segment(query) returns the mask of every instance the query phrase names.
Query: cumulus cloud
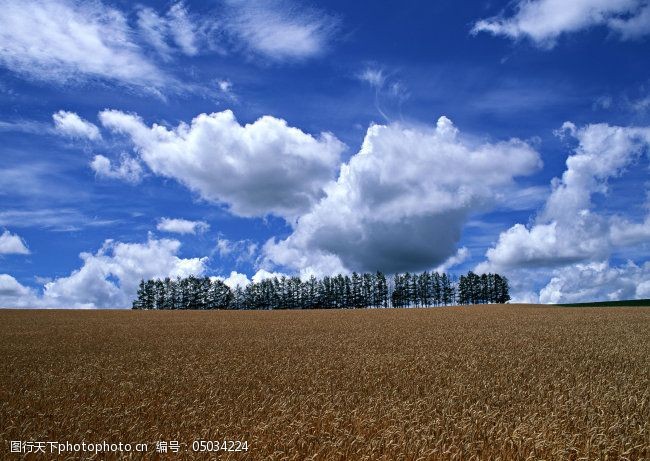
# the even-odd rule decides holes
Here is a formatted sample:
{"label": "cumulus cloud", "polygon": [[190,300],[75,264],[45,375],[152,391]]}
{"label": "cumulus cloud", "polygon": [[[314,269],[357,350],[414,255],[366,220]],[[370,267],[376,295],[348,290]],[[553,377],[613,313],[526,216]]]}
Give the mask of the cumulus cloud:
{"label": "cumulus cloud", "polygon": [[578,140],[578,146],[574,153],[567,158],[566,169],[561,178],[555,178],[552,182],[552,189],[543,209],[530,227],[516,224],[500,235],[497,244],[486,252],[487,261],[477,267],[478,271],[506,271],[510,269],[535,266],[542,267],[552,267],[576,262],[606,259],[616,245],[643,240],[649,233],[646,224],[635,224],[618,217],[612,219],[601,215],[593,210],[592,196],[597,193],[607,193],[607,180],[622,175],[650,146],[650,128],[640,127],[620,127],[603,124],[588,125],[580,129],[567,121],[561,134],[568,134]]}
{"label": "cumulus cloud", "polygon": [[236,271],[232,271],[228,277],[224,277],[216,276],[211,278],[223,281],[226,285],[232,289],[239,287],[243,288],[252,282],[250,280],[245,273],[243,274]]}
{"label": "cumulus cloud", "polygon": [[15,278],[8,274],[0,274],[0,307],[36,307],[38,303],[38,299],[34,291],[18,282]]}
{"label": "cumulus cloud", "polygon": [[639,244],[639,243],[650,242],[650,216],[647,216],[643,222],[636,222],[630,221],[622,217],[615,216],[612,220],[612,224],[610,230],[610,239],[613,245],[618,246],[633,246]]}
{"label": "cumulus cloud", "polygon": [[576,150],[567,158],[566,169],[561,178],[554,178],[551,183],[552,189],[543,207],[530,225],[516,224],[500,234],[497,243],[486,252],[486,260],[476,267],[477,272],[501,272],[511,277],[516,298],[535,299],[535,284],[543,287],[538,296],[540,302],[572,302],[599,299],[622,299],[641,296],[641,287],[648,266],[638,267],[631,262],[624,266],[610,267],[607,259],[623,248],[650,242],[650,216],[639,222],[628,216],[609,216],[596,210],[592,199],[595,194],[608,194],[608,179],[623,176],[650,148],[650,127],[621,127],[604,124],[594,124],[579,128],[567,121],[558,135],[571,135],[578,143]]}
{"label": "cumulus cloud", "polygon": [[340,156],[345,146],[331,134],[323,133],[315,137],[290,126],[283,120],[266,115],[253,123],[240,125],[230,110],[217,113],[197,115],[190,124],[182,123],[172,130],[157,124],[149,127],[136,115],[113,110],[100,112],[100,120],[105,127],[129,136],[144,163],[156,174],[177,180],[207,200],[226,204],[233,214],[250,217],[272,214],[291,220],[308,210],[323,194],[323,186],[332,179],[338,168]]}
{"label": "cumulus cloud", "polygon": [[37,80],[68,82],[83,79],[102,78],[126,84],[158,88],[164,84],[167,78],[143,53],[139,46],[132,39],[132,32],[123,13],[100,2],[81,2],[70,0],[0,0],[0,64],[15,72]]}
{"label": "cumulus cloud", "polygon": [[514,14],[509,16],[503,15],[477,21],[471,33],[486,32],[496,35],[502,35],[512,39],[528,38],[542,47],[552,47],[558,38],[563,34],[581,31],[596,26],[604,26],[619,34],[622,39],[634,39],[650,34],[650,5],[644,0],[573,0],[569,2],[561,0],[518,0]]}
{"label": "cumulus cloud", "polygon": [[209,224],[203,221],[193,221],[184,219],[170,218],[162,218],[157,225],[158,230],[166,232],[182,234],[193,234],[204,233],[210,228]]}
{"label": "cumulus cloud", "polygon": [[515,139],[498,142],[475,143],[463,137],[449,119],[441,116],[435,128],[405,126],[398,124],[374,125],[369,128],[360,151],[342,166],[339,178],[326,187],[326,196],[308,213],[300,217],[292,234],[283,241],[269,240],[264,247],[265,264],[286,267],[300,271],[302,275],[329,273],[348,270],[396,272],[430,269],[443,263],[456,253],[462,227],[470,214],[486,209],[493,204],[504,191],[513,188],[515,177],[533,173],[542,165],[538,153],[523,141]]}
{"label": "cumulus cloud", "polygon": [[286,277],[286,274],[279,272],[270,272],[263,269],[260,269],[249,279],[247,275],[233,270],[228,277],[218,276],[211,277],[211,279],[224,281],[222,282],[232,289],[239,287],[244,288],[252,282],[257,283],[267,279],[277,277],[277,278]]}
{"label": "cumulus cloud", "polygon": [[281,272],[270,272],[263,269],[259,269],[252,277],[252,282],[259,283],[267,279],[287,277],[287,275]]}
{"label": "cumulus cloud", "polygon": [[125,243],[107,240],[96,253],[80,253],[83,265],[68,276],[56,278],[44,285],[42,295],[37,295],[30,289],[18,285],[13,277],[6,275],[0,277],[0,304],[7,307],[28,305],[35,307],[79,308],[119,308],[128,307],[135,296],[139,280],[144,279],[196,275],[202,275],[206,268],[207,258],[179,258],[178,253],[181,245],[179,241],[170,239],[154,239],[150,237],[146,243]]}
{"label": "cumulus cloud", "polygon": [[142,167],[139,161],[125,154],[122,154],[120,162],[118,165],[114,165],[109,158],[102,155],[95,155],[90,165],[97,176],[101,177],[122,180],[134,184],[140,183],[143,174]]}
{"label": "cumulus cloud", "polygon": [[92,140],[97,140],[102,138],[99,130],[94,124],[83,119],[77,113],[61,110],[52,115],[56,132],[62,135],[74,138],[86,138]]}
{"label": "cumulus cloud", "polygon": [[11,234],[7,229],[0,236],[0,255],[5,254],[19,254],[26,255],[31,253],[25,244],[22,238],[15,234]]}
{"label": "cumulus cloud", "polygon": [[227,2],[229,6],[229,14],[226,27],[228,31],[250,51],[274,60],[299,59],[315,56],[324,52],[331,37],[337,29],[337,20],[322,11],[303,9],[298,9],[288,1],[280,0],[257,0],[251,1],[231,0]]}
{"label": "cumulus cloud", "polygon": [[569,303],[593,300],[608,300],[641,299],[650,297],[650,262],[638,267],[633,261],[619,267],[612,267],[606,262],[597,262],[581,263],[557,269],[553,272],[551,280],[540,292],[539,301],[543,303]]}

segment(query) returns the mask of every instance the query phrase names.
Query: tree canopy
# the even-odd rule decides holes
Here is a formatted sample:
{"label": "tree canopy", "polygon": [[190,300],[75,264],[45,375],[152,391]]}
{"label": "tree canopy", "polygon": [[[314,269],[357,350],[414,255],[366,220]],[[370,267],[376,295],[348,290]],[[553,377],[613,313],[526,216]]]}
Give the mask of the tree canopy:
{"label": "tree canopy", "polygon": [[319,279],[313,276],[304,281],[297,277],[274,277],[232,289],[218,278],[189,276],[185,278],[141,280],[132,309],[279,309],[384,308],[423,307],[464,304],[504,303],[510,301],[508,279],[498,274],[486,274],[478,275],[472,272],[461,276],[458,280],[448,274],[428,271],[418,274],[403,273],[388,277],[382,272],[345,275],[327,276]]}

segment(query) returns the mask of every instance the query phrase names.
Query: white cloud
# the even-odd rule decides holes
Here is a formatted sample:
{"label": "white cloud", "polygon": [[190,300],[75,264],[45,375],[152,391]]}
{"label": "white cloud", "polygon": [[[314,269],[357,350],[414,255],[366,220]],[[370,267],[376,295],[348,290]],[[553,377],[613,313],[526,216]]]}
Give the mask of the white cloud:
{"label": "white cloud", "polygon": [[218,79],[217,84],[221,92],[225,94],[230,94],[232,90],[232,83],[228,80],[223,79],[225,80],[219,80]]}
{"label": "white cloud", "polygon": [[632,14],[628,15],[623,14],[617,17],[612,17],[608,22],[609,27],[613,30],[619,33],[623,40],[632,40],[642,38],[650,33],[650,4],[637,1],[637,6]]}
{"label": "white cloud", "polygon": [[90,122],[81,118],[77,113],[61,110],[52,115],[56,132],[65,136],[76,138],[86,138],[92,140],[96,140],[101,139],[101,135],[97,126]]}
{"label": "white cloud", "polygon": [[250,240],[241,240],[235,241],[220,237],[217,240],[217,245],[216,249],[220,256],[223,258],[231,257],[235,259],[237,263],[252,262],[257,254],[258,248],[258,244]]}
{"label": "white cloud", "polygon": [[253,52],[275,60],[298,59],[319,55],[325,50],[328,42],[337,29],[337,21],[322,11],[297,10],[289,1],[277,0],[256,0],[252,1],[232,0],[227,3],[230,8],[230,13],[226,27],[231,34],[244,43],[247,48]]}
{"label": "white cloud", "polygon": [[78,2],[71,0],[0,0],[0,64],[15,72],[37,80],[64,82],[95,78],[107,79],[130,85],[160,88],[168,78],[142,53],[138,45],[132,40],[132,32],[123,13],[100,2]]}
{"label": "white cloud", "polygon": [[19,254],[26,255],[31,253],[25,244],[22,238],[15,234],[11,234],[7,229],[0,236],[0,255],[5,254]]}
{"label": "white cloud", "polygon": [[7,274],[0,274],[0,308],[5,307],[37,307],[38,299],[33,290],[21,284],[13,277]]}
{"label": "white cloud", "polygon": [[198,54],[199,50],[198,42],[204,38],[181,1],[172,5],[165,16],[161,16],[152,8],[144,7],[139,10],[137,22],[141,35],[165,60],[169,60],[174,52],[178,50],[187,55],[192,56]]}
{"label": "white cloud", "polygon": [[217,250],[220,256],[228,256],[234,251],[233,244],[230,240],[223,238],[219,238],[217,241]]}
{"label": "white cloud", "polygon": [[41,122],[30,120],[19,120],[21,119],[13,121],[0,121],[0,131],[11,131],[42,135],[42,134],[50,134],[53,130],[48,124]]}
{"label": "white cloud", "polygon": [[193,221],[184,219],[162,218],[157,225],[158,230],[172,233],[185,234],[197,234],[206,232],[210,226],[206,222],[200,221]]}
{"label": "white cloud", "polygon": [[34,209],[30,210],[20,209],[11,209],[0,211],[0,226],[24,227],[30,227],[48,229],[55,231],[75,231],[87,227],[104,226],[114,224],[115,221],[87,217],[77,209],[67,208],[52,208],[50,209]]}
{"label": "white cloud", "polygon": [[222,280],[226,285],[232,289],[234,289],[239,285],[242,289],[246,286],[251,282],[245,274],[239,273],[236,271],[232,271],[228,277],[214,277],[215,279]]}
{"label": "white cloud", "polygon": [[265,280],[275,278],[279,279],[288,275],[280,272],[270,272],[263,269],[259,269],[252,277],[252,282],[259,283]]}
{"label": "white cloud", "polygon": [[207,200],[227,204],[231,212],[240,216],[262,216],[274,214],[291,220],[309,209],[323,194],[322,188],[334,175],[339,165],[340,155],[345,146],[331,134],[323,133],[316,138],[288,125],[285,121],[271,116],[265,116],[250,124],[240,125],[230,110],[217,113],[197,115],[190,124],[182,123],[172,130],[156,124],[148,128],[138,116],[113,110],[107,110],[99,113],[102,124],[114,131],[127,134],[135,146],[141,158],[155,174],[176,179]]}
{"label": "white cloud", "polygon": [[175,42],[186,55],[192,56],[198,53],[197,39],[196,36],[195,27],[189,16],[188,12],[182,2],[178,2],[172,5],[167,15],[169,19],[170,30]]}
{"label": "white cloud", "polygon": [[603,223],[593,214],[585,212],[577,215],[571,226],[559,224],[556,220],[549,223],[533,225],[530,229],[521,224],[516,224],[501,234],[495,247],[488,249],[486,255],[488,262],[477,266],[477,272],[500,271],[506,271],[510,268],[523,267],[550,267],[584,260],[594,257],[601,257],[606,256],[608,248],[607,240],[603,233]]}
{"label": "white cloud", "polygon": [[119,179],[134,184],[140,183],[143,174],[141,165],[139,161],[125,154],[122,153],[119,165],[113,165],[110,159],[102,155],[95,155],[90,165],[97,176],[106,178]]}
{"label": "white cloud", "polygon": [[386,80],[386,77],[381,69],[371,68],[367,68],[357,76],[359,79],[367,83],[371,86],[375,88],[382,88]]}
{"label": "white cloud", "polygon": [[613,245],[618,246],[632,246],[641,243],[650,242],[650,216],[647,216],[644,221],[639,223],[631,222],[624,218],[615,216],[612,220],[612,224],[610,230],[610,238]]}
{"label": "white cloud", "polygon": [[516,224],[500,235],[497,244],[486,252],[487,261],[477,267],[478,272],[493,271],[506,271],[513,268],[530,267],[551,267],[583,261],[602,260],[607,258],[615,246],[641,240],[650,233],[645,224],[633,224],[619,217],[609,219],[593,211],[592,196],[596,193],[607,193],[607,179],[622,175],[650,146],[650,128],[610,126],[606,124],[594,124],[578,129],[572,123],[566,122],[561,133],[568,133],[578,140],[579,144],[574,153],[567,158],[566,169],[561,178],[555,178],[552,182],[552,191],[548,197],[544,207],[530,227]]}
{"label": "white cloud", "polygon": [[605,26],[618,33],[622,39],[630,39],[642,37],[650,33],[650,4],[643,0],[518,0],[515,13],[507,17],[503,15],[478,21],[472,29],[473,33],[488,32],[494,35],[501,35],[514,39],[528,38],[543,47],[552,47],[558,38],[563,34],[581,31],[596,26]]}
{"label": "white cloud", "polygon": [[561,178],[552,179],[552,189],[543,208],[530,225],[516,224],[500,235],[497,244],[486,252],[486,260],[476,267],[477,272],[493,271],[507,274],[513,281],[514,299],[533,299],[534,286],[541,283],[544,287],[539,293],[540,302],[570,302],[642,297],[643,276],[647,277],[648,265],[639,268],[631,262],[624,266],[610,267],[606,260],[619,250],[650,242],[650,216],[640,223],[627,216],[609,216],[594,209],[593,194],[608,194],[608,179],[623,176],[650,148],[650,127],[619,127],[600,123],[579,128],[567,121],[559,135],[569,134],[579,142],[574,153],[567,158],[566,169]]}
{"label": "white cloud", "polygon": [[263,269],[259,269],[250,280],[247,275],[233,270],[228,277],[219,276],[211,277],[211,279],[221,280],[225,284],[232,289],[234,289],[238,286],[244,288],[251,283],[259,283],[264,280],[275,277],[280,278],[287,275],[280,272],[270,272]]}
{"label": "white cloud", "polygon": [[441,264],[434,269],[435,272],[441,273],[445,273],[451,268],[459,265],[466,261],[470,257],[470,253],[469,249],[465,247],[461,247],[455,254],[451,256]]}
{"label": "white cloud", "polygon": [[369,66],[355,76],[360,80],[366,83],[375,90],[375,107],[379,113],[387,122],[391,121],[388,110],[382,107],[382,102],[387,104],[387,107],[391,107],[391,103],[397,102],[398,106],[392,109],[397,109],[401,112],[401,104],[410,97],[408,90],[400,81],[395,79],[394,76],[385,73],[381,68],[374,66]]}
{"label": "white cloud", "polygon": [[132,244],[107,240],[96,254],[84,253],[80,255],[83,261],[83,266],[67,277],[62,277],[45,284],[42,301],[45,306],[68,307],[129,307],[141,279],[145,279],[194,275],[203,275],[207,258],[192,258],[184,259],[177,256],[181,244],[178,240],[149,238],[147,242],[142,244],[136,243]]}
{"label": "white cloud", "polygon": [[165,60],[169,60],[173,51],[172,47],[168,43],[169,25],[167,19],[159,15],[156,11],[151,8],[146,7],[140,9],[137,14],[137,22],[142,38],[152,46]]}
{"label": "white cloud", "polygon": [[635,111],[640,112],[644,112],[650,109],[650,96],[646,96],[633,101],[629,102],[630,107]]}
{"label": "white cloud", "polygon": [[650,263],[638,266],[631,262],[619,267],[612,267],[606,262],[591,262],[577,264],[555,270],[550,281],[540,292],[539,299],[541,303],[568,303],[598,300],[610,300],[641,299],[650,297]]}
{"label": "white cloud", "polygon": [[438,266],[455,254],[463,224],[471,213],[486,209],[498,199],[499,194],[515,187],[513,178],[535,172],[542,165],[538,155],[528,144],[516,139],[493,143],[476,143],[464,138],[448,118],[442,116],[434,129],[398,125],[374,125],[369,128],[361,149],[341,170],[338,180],[326,187],[327,195],[308,213],[300,217],[292,235],[282,241],[269,240],[264,247],[265,263],[299,270],[302,275],[329,273],[348,270],[367,271],[381,270],[388,273],[405,270],[423,270]]}
{"label": "white cloud", "polygon": [[218,89],[218,93],[217,97],[224,98],[232,102],[237,102],[238,98],[233,89],[233,84],[230,80],[226,79],[219,79],[215,81],[215,82]]}
{"label": "white cloud", "polygon": [[165,239],[156,240],[150,237],[146,243],[125,243],[107,240],[96,253],[81,253],[82,266],[66,277],[59,277],[45,284],[42,295],[38,296],[32,290],[22,286],[9,275],[0,275],[0,305],[7,307],[24,307],[91,308],[116,308],[129,307],[135,296],[139,280],[144,279],[196,275],[202,275],[206,268],[207,258],[181,258],[177,256],[181,245],[177,240]]}

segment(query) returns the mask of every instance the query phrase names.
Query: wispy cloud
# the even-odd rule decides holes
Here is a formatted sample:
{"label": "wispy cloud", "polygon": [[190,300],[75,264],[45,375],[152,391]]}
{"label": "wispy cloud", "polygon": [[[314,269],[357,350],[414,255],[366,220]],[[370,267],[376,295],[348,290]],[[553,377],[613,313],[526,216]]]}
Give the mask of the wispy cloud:
{"label": "wispy cloud", "polygon": [[170,60],[173,54],[179,52],[189,56],[193,56],[199,53],[201,45],[205,45],[206,35],[212,28],[211,24],[215,24],[214,19],[199,19],[191,16],[186,6],[181,2],[177,2],[170,7],[166,14],[162,15],[152,8],[146,7],[139,9],[137,16],[137,24],[142,38],[147,42],[166,60]]}
{"label": "wispy cloud", "polygon": [[313,9],[299,8],[295,3],[281,0],[255,1],[231,0],[227,2],[229,9],[229,15],[225,26],[228,32],[241,42],[250,51],[274,60],[300,59],[323,54],[338,28],[338,20],[325,12]]}
{"label": "wispy cloud", "polygon": [[24,228],[26,227],[47,229],[57,231],[72,231],[79,230],[85,227],[91,227],[106,226],[117,223],[115,220],[110,220],[89,218],[76,209],[70,208],[50,208],[45,209],[21,210],[6,210],[0,211],[0,226]]}
{"label": "wispy cloud", "polygon": [[62,83],[97,78],[115,81],[123,84],[159,88],[163,86],[168,77],[146,56],[135,41],[124,13],[99,2],[75,2],[71,0],[0,0],[0,64],[15,72],[35,80],[52,81]]}
{"label": "wispy cloud", "polygon": [[237,240],[230,240],[220,236],[217,240],[216,251],[222,259],[233,259],[238,266],[246,263],[253,263],[258,255],[259,245],[255,242],[249,239]]}
{"label": "wispy cloud", "polygon": [[636,39],[650,34],[650,5],[644,0],[573,0],[569,2],[553,0],[517,0],[514,15],[508,16],[504,14],[479,21],[473,26],[472,33],[486,32],[514,39],[528,38],[538,45],[547,48],[552,48],[562,34],[578,32],[596,26],[604,26],[615,32],[624,40]]}
{"label": "wispy cloud", "polygon": [[46,123],[33,120],[29,120],[19,119],[20,120],[8,121],[4,121],[0,120],[0,132],[4,131],[13,132],[19,132],[33,134],[49,134],[53,133],[53,128]]}
{"label": "wispy cloud", "polygon": [[375,65],[364,68],[360,73],[356,74],[356,78],[365,83],[375,90],[375,107],[380,114],[385,120],[390,122],[392,119],[383,107],[382,102],[389,102],[397,103],[397,109],[401,115],[401,104],[410,97],[410,95],[404,84],[393,75],[389,74],[382,68]]}

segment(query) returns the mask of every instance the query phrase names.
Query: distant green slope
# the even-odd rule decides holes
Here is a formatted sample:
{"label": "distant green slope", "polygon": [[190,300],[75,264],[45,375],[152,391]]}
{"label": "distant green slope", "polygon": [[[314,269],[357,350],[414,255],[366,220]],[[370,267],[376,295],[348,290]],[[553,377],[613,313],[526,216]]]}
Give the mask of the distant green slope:
{"label": "distant green slope", "polygon": [[562,304],[556,304],[556,306],[567,307],[605,307],[628,306],[646,306],[650,307],[650,299],[639,299],[637,300],[609,301],[595,302],[580,303]]}

